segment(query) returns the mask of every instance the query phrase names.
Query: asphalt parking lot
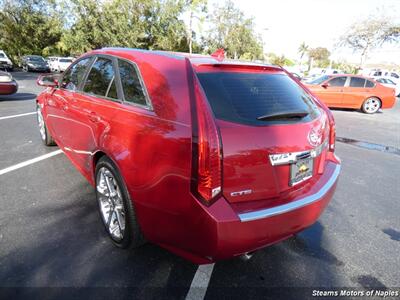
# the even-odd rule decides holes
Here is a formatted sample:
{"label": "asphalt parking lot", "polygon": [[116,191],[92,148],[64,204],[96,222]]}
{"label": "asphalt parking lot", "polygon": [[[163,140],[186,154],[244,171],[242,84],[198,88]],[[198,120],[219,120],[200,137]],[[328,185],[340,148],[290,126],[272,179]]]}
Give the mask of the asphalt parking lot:
{"label": "asphalt parking lot", "polygon": [[[115,248],[106,236],[99,217],[93,189],[62,153],[27,166],[1,174],[1,170],[33,158],[55,151],[57,147],[47,148],[42,146],[36,124],[36,115],[32,114],[9,118],[5,117],[34,112],[36,95],[42,90],[35,83],[38,74],[14,72],[13,75],[19,84],[19,93],[12,96],[0,96],[0,244],[0,283],[3,293],[15,293],[14,287],[47,288],[72,287],[76,289],[45,289],[47,298],[62,293],[81,293],[83,289],[104,296],[111,291],[119,295],[144,295],[148,298],[192,298],[205,296],[204,299],[259,298],[274,294],[296,299],[310,299],[312,289],[348,288],[367,289],[373,288],[384,289],[400,286],[400,183],[400,105],[398,100],[395,108],[371,115],[349,110],[334,110],[338,137],[368,142],[361,144],[338,142],[336,151],[342,162],[342,172],[335,196],[323,215],[316,224],[293,238],[256,252],[250,262],[237,259],[219,262],[198,271],[198,266],[182,259],[154,245],[148,244],[133,252]],[[44,289],[26,289],[20,293],[44,293]]]}

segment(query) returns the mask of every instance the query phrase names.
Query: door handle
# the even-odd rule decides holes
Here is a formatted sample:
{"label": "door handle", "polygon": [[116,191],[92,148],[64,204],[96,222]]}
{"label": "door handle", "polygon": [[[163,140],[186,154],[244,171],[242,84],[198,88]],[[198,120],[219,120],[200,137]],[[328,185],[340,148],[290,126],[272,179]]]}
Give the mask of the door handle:
{"label": "door handle", "polygon": [[94,112],[90,112],[89,115],[89,120],[95,123],[99,122],[101,121],[101,117]]}

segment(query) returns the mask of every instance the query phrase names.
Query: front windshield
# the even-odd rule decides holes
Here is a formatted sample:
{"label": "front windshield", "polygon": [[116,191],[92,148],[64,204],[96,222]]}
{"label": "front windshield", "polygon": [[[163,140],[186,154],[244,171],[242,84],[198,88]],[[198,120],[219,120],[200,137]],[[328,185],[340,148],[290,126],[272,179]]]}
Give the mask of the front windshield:
{"label": "front windshield", "polygon": [[37,56],[33,56],[35,57],[28,57],[27,60],[37,62],[44,62],[44,61],[43,57]]}
{"label": "front windshield", "polygon": [[2,53],[0,53],[0,58],[5,58],[5,55]]}
{"label": "front windshield", "polygon": [[329,76],[325,75],[324,75],[322,76],[321,76],[307,83],[310,83],[308,84],[318,85],[327,80],[328,78],[329,80]]}

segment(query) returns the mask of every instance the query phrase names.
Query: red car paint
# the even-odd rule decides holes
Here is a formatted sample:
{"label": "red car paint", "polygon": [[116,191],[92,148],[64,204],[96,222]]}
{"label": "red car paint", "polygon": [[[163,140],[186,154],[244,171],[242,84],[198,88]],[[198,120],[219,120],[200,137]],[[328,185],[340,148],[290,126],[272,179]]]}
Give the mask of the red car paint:
{"label": "red car paint", "polygon": [[12,77],[7,73],[1,72],[0,70],[0,76],[4,76],[11,77],[11,78],[8,82],[8,78],[6,82],[0,82],[0,95],[10,95],[16,93],[18,89],[18,85],[16,81],[12,79]]}
{"label": "red car paint", "polygon": [[[50,133],[59,146],[93,186],[95,164],[102,155],[107,155],[118,167],[133,201],[140,226],[146,239],[196,263],[207,263],[240,255],[283,240],[313,224],[321,214],[333,195],[340,169],[340,162],[334,153],[334,124],[332,115],[326,107],[313,96],[319,112],[319,116],[309,122],[255,126],[235,123],[215,118],[198,74],[215,72],[277,74],[288,76],[285,71],[277,67],[237,62],[221,61],[213,57],[156,51],[147,51],[130,49],[108,48],[87,53],[83,57],[98,55],[107,55],[132,61],[137,65],[151,101],[151,109],[108,100],[80,92],[73,92],[60,88],[48,88],[37,97]],[[317,147],[310,142],[313,130],[318,132],[318,145],[322,150],[315,158],[311,178],[293,186],[289,185],[290,164],[272,165],[270,154],[311,153]]]}

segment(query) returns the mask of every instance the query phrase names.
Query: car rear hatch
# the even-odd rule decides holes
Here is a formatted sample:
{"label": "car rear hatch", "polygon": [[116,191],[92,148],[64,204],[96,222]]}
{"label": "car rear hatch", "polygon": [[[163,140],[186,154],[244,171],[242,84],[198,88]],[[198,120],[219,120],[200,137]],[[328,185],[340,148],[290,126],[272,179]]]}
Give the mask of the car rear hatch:
{"label": "car rear hatch", "polygon": [[274,201],[277,197],[289,196],[313,184],[323,172],[329,136],[329,123],[326,113],[318,107],[310,95],[282,70],[274,67],[258,67],[242,65],[217,65],[196,66],[196,73],[204,94],[216,119],[222,146],[222,193],[229,202],[236,203],[264,200]]}

